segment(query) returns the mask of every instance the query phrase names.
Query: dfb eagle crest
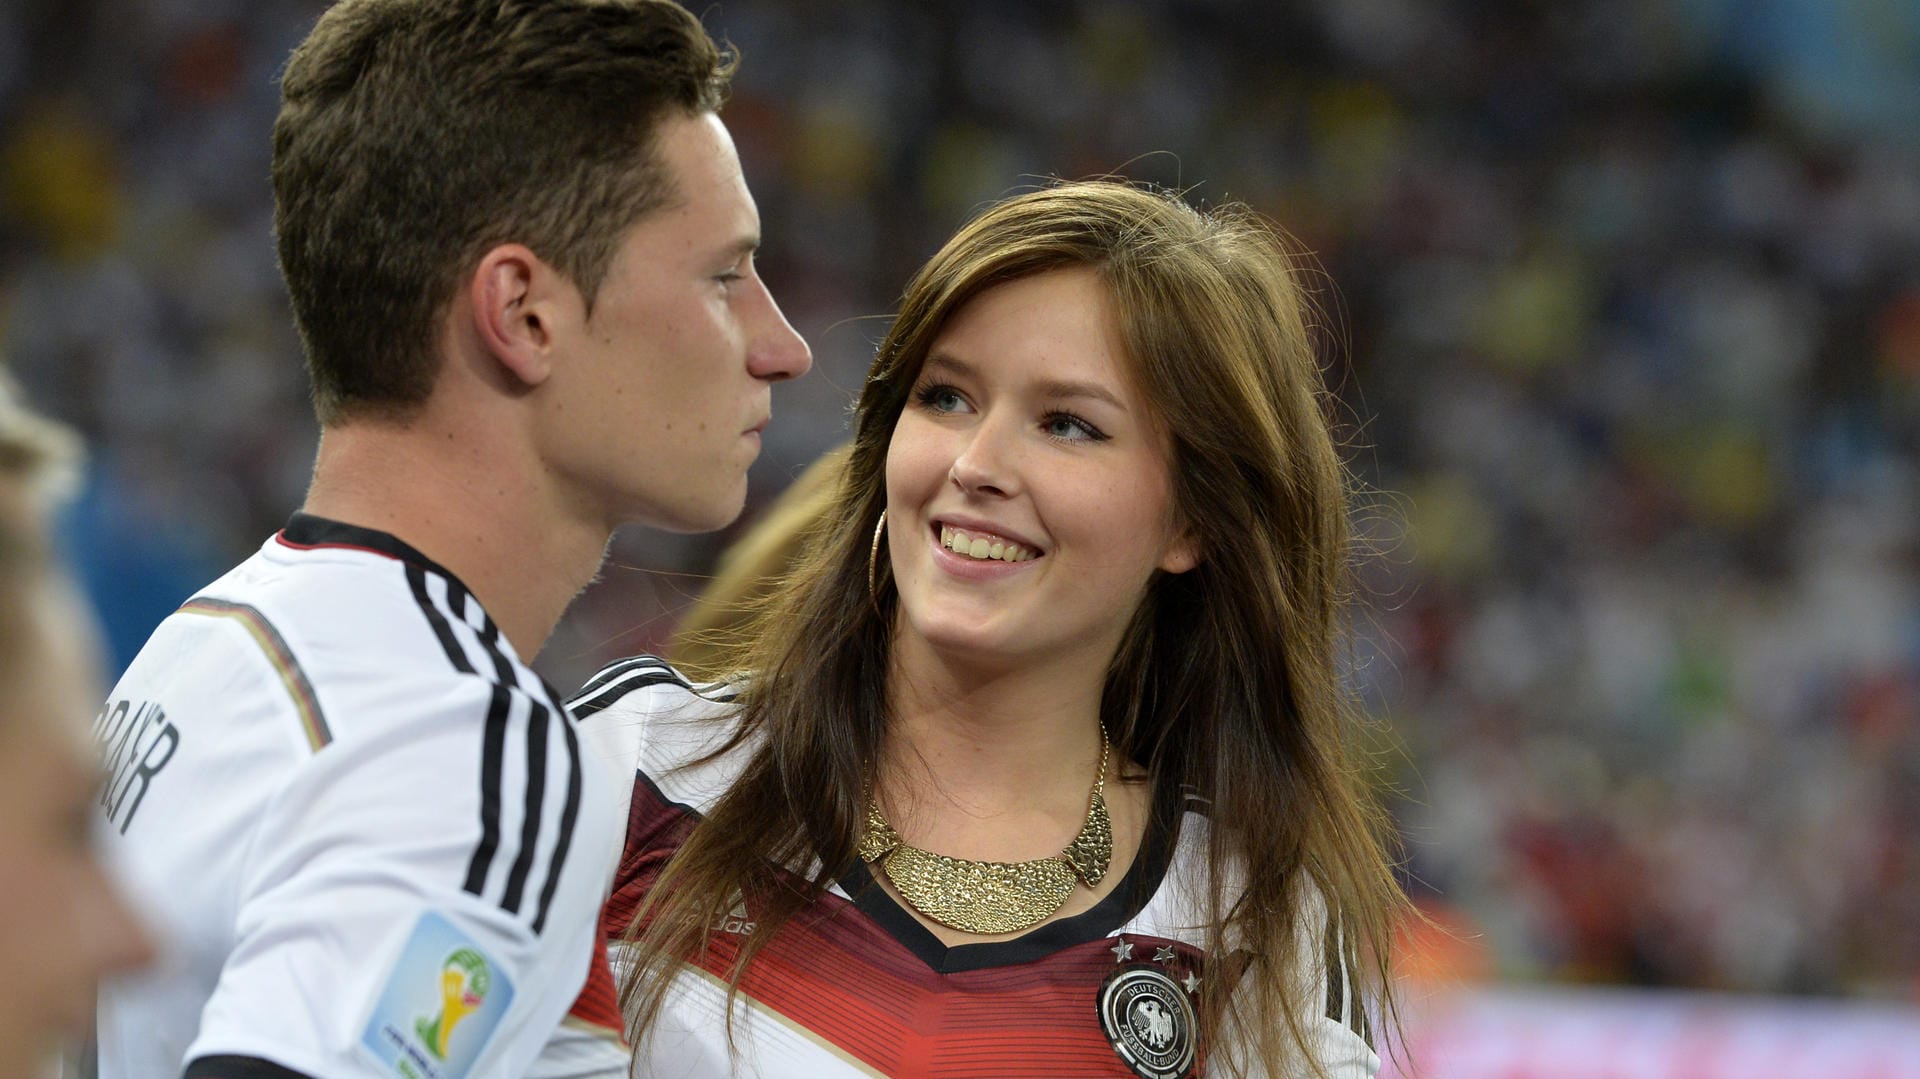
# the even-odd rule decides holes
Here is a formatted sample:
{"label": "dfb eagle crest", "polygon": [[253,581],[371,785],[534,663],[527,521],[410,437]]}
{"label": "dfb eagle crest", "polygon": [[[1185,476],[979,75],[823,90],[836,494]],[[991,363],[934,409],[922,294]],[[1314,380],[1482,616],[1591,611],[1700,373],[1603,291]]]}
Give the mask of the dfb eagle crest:
{"label": "dfb eagle crest", "polygon": [[1197,1013],[1186,991],[1162,967],[1152,964],[1123,964],[1105,979],[1097,1000],[1102,1028],[1112,1046],[1126,1064],[1143,1079],[1185,1079],[1192,1074],[1196,1053]]}

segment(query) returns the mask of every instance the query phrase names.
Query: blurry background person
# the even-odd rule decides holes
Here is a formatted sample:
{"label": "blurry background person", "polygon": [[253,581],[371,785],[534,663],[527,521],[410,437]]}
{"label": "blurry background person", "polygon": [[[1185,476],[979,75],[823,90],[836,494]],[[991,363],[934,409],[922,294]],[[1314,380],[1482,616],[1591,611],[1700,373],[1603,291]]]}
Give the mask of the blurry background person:
{"label": "blurry background person", "polygon": [[57,1044],[86,1036],[99,978],[140,965],[151,956],[148,939],[97,863],[89,837],[100,780],[97,752],[86,730],[100,694],[95,635],[90,615],[52,559],[46,533],[49,504],[77,463],[71,434],[23,407],[0,371],[0,701],[0,905],[0,1079],[44,1075]]}

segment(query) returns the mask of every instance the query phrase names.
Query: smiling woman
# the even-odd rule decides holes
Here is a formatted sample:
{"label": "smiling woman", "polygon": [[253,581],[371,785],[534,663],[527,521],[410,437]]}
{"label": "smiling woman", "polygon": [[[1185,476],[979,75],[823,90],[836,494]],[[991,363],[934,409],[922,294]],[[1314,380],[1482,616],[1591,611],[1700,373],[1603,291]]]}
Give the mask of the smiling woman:
{"label": "smiling woman", "polygon": [[963,307],[948,321],[893,431],[886,458],[890,559],[902,612],[895,648],[1016,664],[1036,678],[1097,682],[1155,572],[1184,573],[1199,561],[1192,538],[1173,511],[1168,434],[1131,372],[1105,285],[1091,268],[1048,271],[991,289]]}
{"label": "smiling woman", "polygon": [[1273,230],[1241,207],[1199,213],[1176,198],[1118,183],[1063,184],[1004,201],[967,226],[916,275],[867,380],[837,496],[794,542],[808,553],[728,660],[744,676],[697,688],[655,659],[624,660],[590,681],[573,706],[601,750],[635,766],[627,850],[606,925],[626,953],[624,998],[641,1074],[723,1075],[737,1061],[759,1075],[1004,1074],[1370,1076],[1379,1069],[1368,1020],[1392,1015],[1386,968],[1389,931],[1404,902],[1389,872],[1382,821],[1355,741],[1360,723],[1335,674],[1346,592],[1346,493],[1293,262]]}

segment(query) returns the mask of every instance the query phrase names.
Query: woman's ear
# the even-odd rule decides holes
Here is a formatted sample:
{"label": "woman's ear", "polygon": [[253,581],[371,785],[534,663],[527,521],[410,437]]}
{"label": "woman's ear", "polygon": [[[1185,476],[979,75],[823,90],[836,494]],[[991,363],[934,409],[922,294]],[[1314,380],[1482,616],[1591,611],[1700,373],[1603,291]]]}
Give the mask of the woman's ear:
{"label": "woman's ear", "polygon": [[528,388],[542,384],[551,373],[558,320],[562,316],[563,292],[571,286],[523,244],[501,244],[482,255],[467,283],[477,336],[512,380]]}
{"label": "woman's ear", "polygon": [[1169,573],[1178,574],[1188,572],[1204,561],[1204,549],[1198,538],[1190,528],[1181,527],[1176,533],[1163,553],[1157,568]]}

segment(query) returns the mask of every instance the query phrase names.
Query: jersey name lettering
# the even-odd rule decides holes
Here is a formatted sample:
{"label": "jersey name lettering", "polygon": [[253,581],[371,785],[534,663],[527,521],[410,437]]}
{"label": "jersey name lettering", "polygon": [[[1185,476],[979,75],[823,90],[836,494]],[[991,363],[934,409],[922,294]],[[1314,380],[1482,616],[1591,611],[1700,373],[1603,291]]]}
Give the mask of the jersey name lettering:
{"label": "jersey name lettering", "polygon": [[94,735],[101,746],[108,778],[99,797],[110,822],[117,824],[120,833],[125,835],[154,778],[173,758],[182,739],[178,727],[167,719],[159,702],[148,701],[109,700],[94,723]]}

